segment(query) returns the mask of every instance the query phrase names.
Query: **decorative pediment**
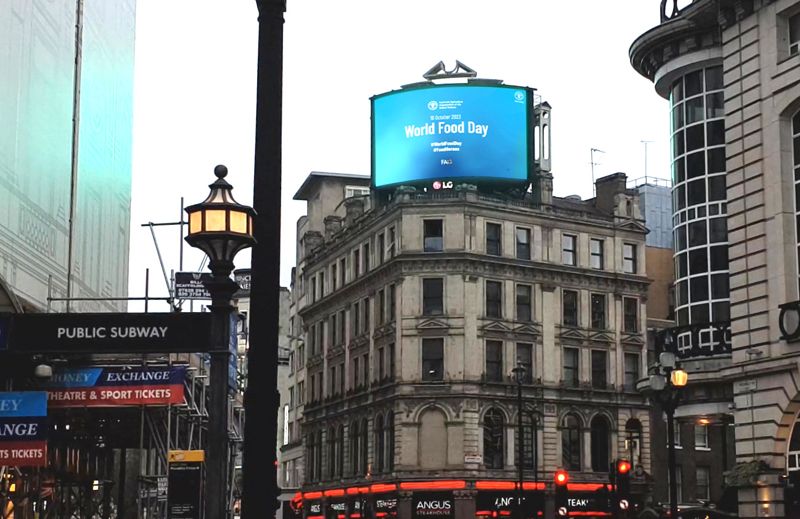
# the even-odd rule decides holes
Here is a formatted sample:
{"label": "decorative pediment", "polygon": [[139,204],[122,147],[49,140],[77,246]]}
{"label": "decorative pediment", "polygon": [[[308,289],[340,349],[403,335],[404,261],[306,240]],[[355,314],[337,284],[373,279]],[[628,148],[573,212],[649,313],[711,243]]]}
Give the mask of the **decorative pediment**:
{"label": "decorative pediment", "polygon": [[373,334],[373,338],[377,340],[388,335],[395,335],[395,327],[394,323],[388,323],[376,328]]}
{"label": "decorative pediment", "polygon": [[481,327],[480,330],[487,332],[498,332],[502,333],[511,332],[511,328],[503,322],[497,321],[490,321]]}
{"label": "decorative pediment", "polygon": [[644,344],[644,341],[640,333],[635,334],[623,333],[621,339],[621,343],[626,344],[634,344],[640,346]]}
{"label": "decorative pediment", "polygon": [[613,335],[609,333],[600,331],[602,332],[590,332],[588,339],[594,342],[599,342],[612,343],[615,339]]}
{"label": "decorative pediment", "polygon": [[512,330],[516,334],[525,334],[538,336],[542,334],[541,325],[532,323],[525,323],[519,325]]}
{"label": "decorative pediment", "polygon": [[648,231],[645,225],[644,225],[637,220],[630,219],[626,219],[617,224],[617,228],[621,230],[628,230],[647,233]]}
{"label": "decorative pediment", "polygon": [[586,334],[581,330],[576,328],[566,327],[561,327],[559,336],[563,339],[566,338],[568,339],[583,340],[586,338]]}
{"label": "decorative pediment", "polygon": [[446,330],[450,328],[448,324],[444,321],[437,319],[424,319],[415,327],[419,330]]}

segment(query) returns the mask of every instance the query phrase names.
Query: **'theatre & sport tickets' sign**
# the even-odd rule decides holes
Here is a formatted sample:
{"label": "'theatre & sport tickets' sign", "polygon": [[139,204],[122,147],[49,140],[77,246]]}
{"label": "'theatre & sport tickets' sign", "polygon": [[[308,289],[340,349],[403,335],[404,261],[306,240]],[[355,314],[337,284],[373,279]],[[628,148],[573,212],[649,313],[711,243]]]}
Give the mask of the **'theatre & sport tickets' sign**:
{"label": "'theatre & sport tickets' sign", "polygon": [[5,392],[0,394],[0,466],[45,466],[47,461],[46,451],[47,443],[47,396],[45,392]]}
{"label": "'theatre & sport tickets' sign", "polygon": [[416,184],[432,186],[436,189],[451,186],[453,181],[526,183],[532,168],[530,132],[533,94],[530,88],[508,85],[463,84],[459,85],[428,85],[423,87],[407,88],[372,97],[372,181],[375,188]]}
{"label": "'theatre & sport tickets' sign", "polygon": [[129,368],[117,367],[68,369],[56,370],[51,378],[43,384],[47,391],[48,406],[53,407],[102,407],[180,404],[184,402],[184,392],[185,366],[163,367],[139,367]]}

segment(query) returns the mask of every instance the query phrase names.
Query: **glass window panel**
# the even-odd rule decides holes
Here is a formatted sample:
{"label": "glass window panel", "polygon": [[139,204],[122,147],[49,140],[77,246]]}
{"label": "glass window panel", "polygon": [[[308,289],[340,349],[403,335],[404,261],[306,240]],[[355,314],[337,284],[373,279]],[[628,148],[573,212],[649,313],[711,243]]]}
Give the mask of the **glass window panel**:
{"label": "glass window panel", "polygon": [[690,99],[685,102],[686,109],[686,124],[689,125],[704,120],[704,99],[701,95],[700,96]]}
{"label": "glass window panel", "polygon": [[677,187],[678,199],[678,204],[677,209],[682,209],[686,207],[686,184],[682,184]]}
{"label": "glass window panel", "polygon": [[687,249],[686,226],[682,225],[677,228],[676,233],[676,251],[681,251]]}
{"label": "glass window panel", "polygon": [[710,249],[711,270],[714,271],[723,270],[727,271],[729,267],[728,260],[728,245],[722,245],[720,246],[715,246]]}
{"label": "glass window panel", "polygon": [[701,176],[705,174],[705,151],[700,151],[688,155],[686,159],[687,178],[693,178]]}
{"label": "glass window panel", "polygon": [[241,234],[247,234],[247,220],[248,216],[246,213],[238,211],[230,211],[230,221],[231,231]]}
{"label": "glass window panel", "polygon": [[716,148],[707,149],[708,161],[708,172],[713,173],[724,172],[726,167],[725,151],[724,147],[720,147]]}
{"label": "glass window panel", "polygon": [[703,90],[703,70],[699,70],[686,74],[684,77],[685,85],[685,89],[684,93],[686,98],[688,98],[694,95],[701,93]]}
{"label": "glass window panel", "polygon": [[531,306],[531,297],[532,287],[529,285],[517,285],[516,290],[516,319],[519,321],[530,321],[532,317]]}
{"label": "glass window panel", "polygon": [[687,253],[686,252],[679,254],[676,258],[676,262],[677,264],[676,271],[679,278],[686,277],[688,274],[688,268]]}
{"label": "glass window panel", "polygon": [[726,192],[725,175],[715,175],[708,178],[708,201],[726,200]]}
{"label": "glass window panel", "polygon": [[443,312],[443,278],[425,278],[423,281],[423,315],[441,315]]}
{"label": "glass window panel", "polygon": [[498,318],[502,317],[502,285],[500,282],[492,281],[486,281],[486,316]]}
{"label": "glass window panel", "polygon": [[714,218],[709,220],[709,242],[712,243],[723,242],[727,241],[727,237],[726,218],[721,217],[719,218]]}
{"label": "glass window panel", "polygon": [[577,387],[579,380],[579,350],[575,348],[563,348],[563,373],[565,385],[569,387]]}
{"label": "glass window panel", "polygon": [[605,329],[606,325],[605,313],[606,299],[603,294],[591,294],[591,328],[596,329]]}
{"label": "glass window panel", "polygon": [[673,157],[677,157],[681,155],[685,152],[684,141],[684,131],[679,129],[673,136]]}
{"label": "glass window panel", "polygon": [[443,338],[436,338],[434,339],[423,339],[422,344],[422,366],[423,370],[422,377],[423,380],[443,380]]}
{"label": "glass window panel", "polygon": [[529,343],[517,343],[516,348],[516,360],[517,364],[521,364],[525,370],[524,374],[523,383],[531,384],[533,380],[533,345]]}
{"label": "glass window panel", "polygon": [[725,137],[724,120],[717,120],[706,123],[707,131],[707,140],[708,146],[721,145],[725,143]]}
{"label": "glass window panel", "polygon": [[531,258],[530,241],[530,229],[522,228],[516,228],[516,257],[519,259],[525,259],[527,260]]}
{"label": "glass window panel", "polygon": [[706,117],[710,119],[724,117],[724,100],[722,91],[706,95]]}
{"label": "glass window panel", "polygon": [[486,253],[490,255],[494,255],[498,256],[501,255],[501,238],[502,228],[500,224],[492,223],[486,223]]}
{"label": "glass window panel", "polygon": [[692,301],[695,302],[708,300],[708,279],[705,275],[700,277],[690,278],[690,296]]}
{"label": "glass window panel", "polygon": [[700,220],[688,224],[689,247],[703,245],[707,243],[706,230],[706,220]]}
{"label": "glass window panel", "polygon": [[676,182],[682,182],[686,179],[685,168],[685,160],[682,158],[680,158],[675,161],[674,165]]}
{"label": "glass window panel", "polygon": [[799,111],[793,116],[792,121],[793,128],[792,130],[793,134],[797,134],[800,133],[800,111]]}
{"label": "glass window panel", "polygon": [[682,127],[684,123],[683,116],[683,105],[682,104],[675,106],[672,110],[672,127],[673,131],[678,129]]}
{"label": "glass window panel", "polygon": [[443,250],[443,224],[442,220],[424,220],[424,252],[434,252]]}
{"label": "glass window panel", "polygon": [[707,250],[704,246],[703,248],[691,250],[689,253],[689,274],[692,275],[707,272],[708,270],[708,261]]}
{"label": "glass window panel", "polygon": [[682,281],[677,284],[677,300],[679,305],[683,305],[688,304],[688,281]]}
{"label": "glass window panel", "polygon": [[489,381],[499,382],[503,380],[502,357],[502,353],[503,343],[500,341],[486,341],[486,379]]}
{"label": "glass window panel", "polygon": [[562,324],[569,326],[578,326],[578,304],[577,297],[578,295],[576,291],[568,290],[562,290],[562,307],[563,317]]}
{"label": "glass window panel", "polygon": [[608,356],[606,351],[596,350],[591,351],[592,387],[596,389],[606,389],[607,385],[607,358]]}
{"label": "glass window panel", "polygon": [[671,102],[674,104],[680,102],[683,98],[683,83],[682,79],[678,79],[673,85],[671,91]]}
{"label": "glass window panel", "polygon": [[715,274],[711,276],[711,281],[712,299],[723,299],[729,297],[729,276],[726,272],[722,274]]}
{"label": "glass window panel", "polygon": [[689,313],[688,308],[683,308],[678,310],[677,315],[677,322],[678,326],[683,326],[689,324]]}
{"label": "glass window panel", "polygon": [[700,179],[688,183],[687,191],[688,205],[690,206],[703,203],[705,202],[705,179]]}
{"label": "glass window panel", "polygon": [[716,66],[712,67],[705,68],[706,88],[705,86],[706,91],[719,90],[723,88],[723,74],[721,66]]}
{"label": "glass window panel", "polygon": [[202,231],[202,211],[197,211],[189,214],[189,234],[193,234]]}
{"label": "glass window panel", "polygon": [[791,54],[797,54],[797,49],[795,45],[800,39],[800,14],[795,14],[789,18],[788,22],[789,28],[789,42],[792,46],[791,47]]}
{"label": "glass window panel", "polygon": [[702,123],[697,125],[691,126],[686,128],[686,151],[688,152],[702,148],[705,146],[704,137],[704,129]]}
{"label": "glass window panel", "polygon": [[730,313],[729,306],[730,306],[728,301],[720,301],[712,304],[713,318],[714,321],[726,321],[730,320]]}
{"label": "glass window panel", "polygon": [[709,307],[707,303],[696,305],[691,306],[691,320],[692,324],[701,324],[709,322]]}

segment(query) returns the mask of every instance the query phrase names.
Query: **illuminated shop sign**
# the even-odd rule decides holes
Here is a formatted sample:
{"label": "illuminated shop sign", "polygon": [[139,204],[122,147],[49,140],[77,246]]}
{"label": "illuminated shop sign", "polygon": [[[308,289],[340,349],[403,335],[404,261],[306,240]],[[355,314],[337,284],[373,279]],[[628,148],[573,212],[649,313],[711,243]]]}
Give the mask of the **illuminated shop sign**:
{"label": "illuminated shop sign", "polygon": [[435,493],[427,492],[414,492],[412,500],[412,517],[415,519],[440,518],[450,518],[454,517],[454,500],[452,492],[439,492]]}
{"label": "illuminated shop sign", "polygon": [[436,85],[400,90],[372,97],[372,179],[374,187],[379,188],[404,184],[417,184],[429,187],[435,180],[434,189],[449,188],[456,181],[525,183],[528,179],[531,162],[530,149],[530,115],[532,103],[532,91],[524,86],[460,84],[456,85]]}

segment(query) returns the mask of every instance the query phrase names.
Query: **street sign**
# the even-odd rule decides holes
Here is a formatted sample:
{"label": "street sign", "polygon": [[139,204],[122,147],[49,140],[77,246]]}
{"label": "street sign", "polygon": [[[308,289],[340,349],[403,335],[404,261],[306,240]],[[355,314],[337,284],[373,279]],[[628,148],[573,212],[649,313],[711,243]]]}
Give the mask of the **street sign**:
{"label": "street sign", "polygon": [[5,317],[8,321],[6,331],[6,351],[26,354],[39,353],[174,353],[208,352],[211,346],[211,313],[60,313],[56,314],[9,314]]}
{"label": "street sign", "polygon": [[243,298],[250,297],[251,283],[251,269],[238,269],[234,271],[234,278],[236,282],[239,286],[239,291],[235,295],[236,298]]}
{"label": "street sign", "polygon": [[168,519],[200,519],[202,507],[202,471],[204,459],[204,451],[193,450],[189,451],[183,450],[173,451],[168,454],[169,467],[168,471],[167,514]]}
{"label": "street sign", "polygon": [[211,273],[189,272],[177,272],[175,275],[175,297],[179,299],[211,299],[211,295],[205,287],[205,283],[212,281],[213,277]]}
{"label": "street sign", "polygon": [[756,379],[745,379],[747,380],[734,381],[734,394],[749,393],[747,392],[756,391],[757,387],[757,383]]}

